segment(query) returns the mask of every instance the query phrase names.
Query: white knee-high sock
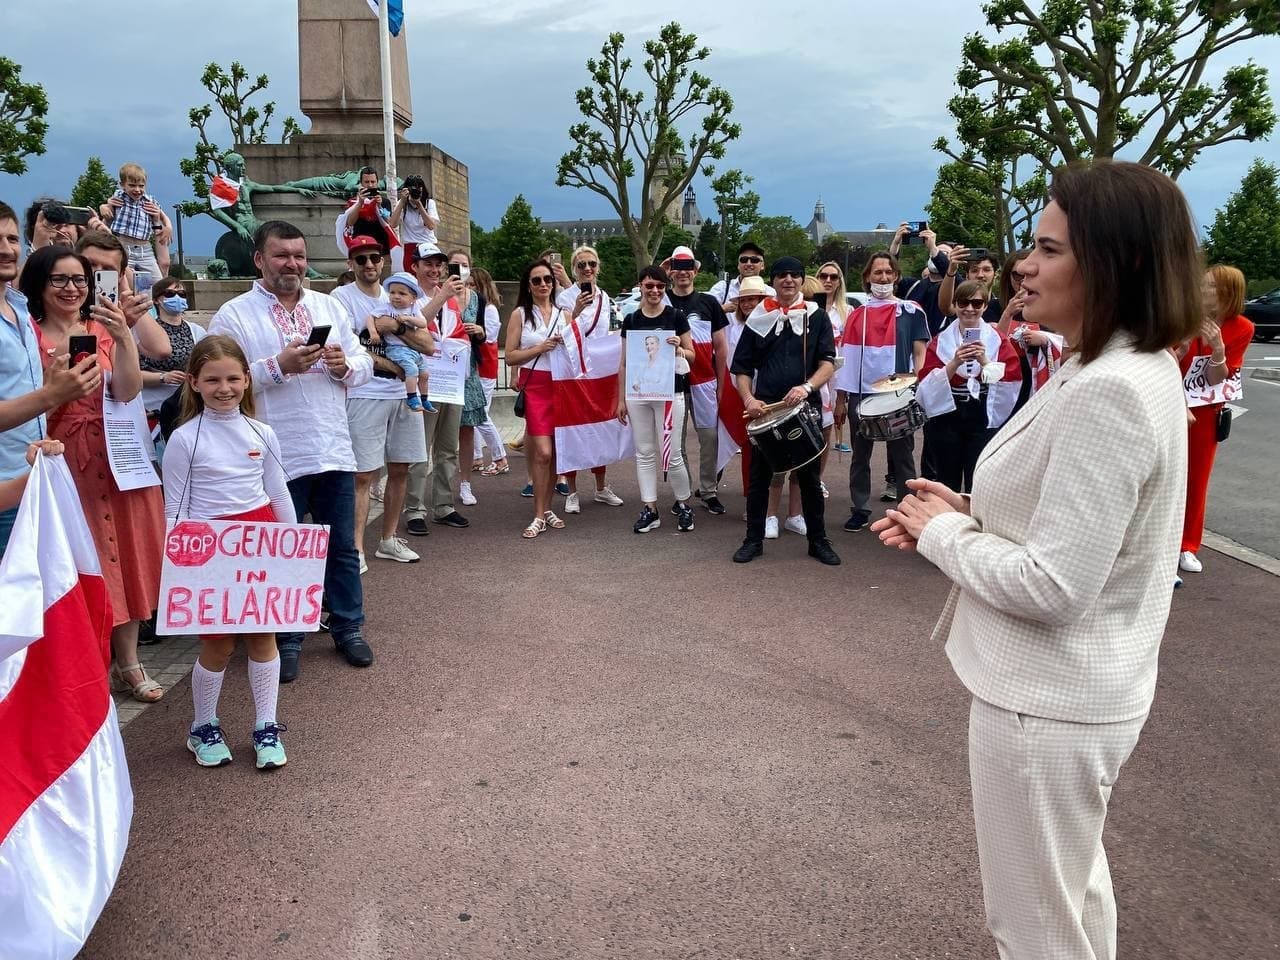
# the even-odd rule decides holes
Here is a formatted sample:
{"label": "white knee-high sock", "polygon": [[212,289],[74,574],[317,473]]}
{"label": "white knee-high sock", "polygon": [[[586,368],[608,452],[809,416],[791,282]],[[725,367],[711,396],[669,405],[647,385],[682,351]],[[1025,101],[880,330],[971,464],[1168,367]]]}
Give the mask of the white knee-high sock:
{"label": "white knee-high sock", "polygon": [[268,662],[259,662],[248,659],[248,674],[256,711],[256,724],[275,722],[279,686],[280,660],[278,655]]}
{"label": "white knee-high sock", "polygon": [[205,668],[197,661],[194,666],[192,674],[192,689],[194,712],[193,730],[213,721],[216,717],[218,701],[225,671],[214,672]]}

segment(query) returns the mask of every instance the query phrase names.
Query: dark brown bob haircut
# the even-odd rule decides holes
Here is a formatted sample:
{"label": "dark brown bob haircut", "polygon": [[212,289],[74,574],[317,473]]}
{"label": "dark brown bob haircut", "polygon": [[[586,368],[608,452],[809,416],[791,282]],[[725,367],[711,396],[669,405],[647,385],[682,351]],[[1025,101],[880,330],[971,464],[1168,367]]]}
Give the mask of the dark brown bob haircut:
{"label": "dark brown bob haircut", "polygon": [[1056,171],[1048,194],[1067,216],[1069,243],[1083,280],[1086,309],[1077,350],[1082,365],[1097,358],[1116,331],[1130,333],[1139,352],[1158,352],[1195,337],[1202,321],[1200,280],[1204,273],[1191,212],[1184,195],[1171,178],[1141,164],[1108,160],[1068,164]]}

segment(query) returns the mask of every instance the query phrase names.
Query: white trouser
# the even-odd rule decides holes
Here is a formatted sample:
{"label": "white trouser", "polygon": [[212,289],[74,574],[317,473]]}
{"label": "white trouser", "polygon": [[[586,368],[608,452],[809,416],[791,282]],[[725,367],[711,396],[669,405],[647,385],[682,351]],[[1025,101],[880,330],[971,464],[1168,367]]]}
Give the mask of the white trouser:
{"label": "white trouser", "polygon": [[[636,450],[635,457],[637,475],[642,501],[648,504],[657,504],[657,470],[660,457],[667,401],[642,401],[627,399],[626,404]],[[671,452],[668,475],[673,493],[678,501],[686,501],[691,494],[689,477],[684,465],[680,426],[684,418],[684,397],[678,394],[671,403],[673,427],[671,434]]]}
{"label": "white trouser", "polygon": [[486,398],[486,419],[483,423],[474,428],[473,434],[474,446],[474,460],[483,460],[485,446],[490,449],[492,461],[506,459],[506,453],[501,434],[494,423],[490,414],[493,397],[496,387],[496,379],[481,378],[480,382]]}
{"label": "white trouser", "polygon": [[1116,953],[1116,907],[1102,836],[1110,794],[1120,769],[1136,745],[1145,717],[1114,723],[1087,724],[1052,720],[1011,712],[973,697],[969,733],[971,785],[982,882],[988,922],[1002,960],[1114,960]]}

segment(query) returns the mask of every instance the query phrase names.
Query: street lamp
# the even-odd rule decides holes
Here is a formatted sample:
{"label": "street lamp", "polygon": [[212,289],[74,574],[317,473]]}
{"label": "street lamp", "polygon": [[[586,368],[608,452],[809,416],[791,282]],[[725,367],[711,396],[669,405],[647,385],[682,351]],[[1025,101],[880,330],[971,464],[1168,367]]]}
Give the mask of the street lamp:
{"label": "street lamp", "polygon": [[728,277],[726,254],[727,216],[729,211],[738,209],[741,205],[733,202],[725,201],[720,204],[721,219],[720,230],[720,252],[721,280],[725,282],[727,293]]}
{"label": "street lamp", "polygon": [[174,205],[176,216],[176,235],[178,251],[178,264],[179,268],[178,275],[181,278],[185,278],[184,253],[183,247],[182,224],[183,219],[182,210],[182,206],[180,203]]}

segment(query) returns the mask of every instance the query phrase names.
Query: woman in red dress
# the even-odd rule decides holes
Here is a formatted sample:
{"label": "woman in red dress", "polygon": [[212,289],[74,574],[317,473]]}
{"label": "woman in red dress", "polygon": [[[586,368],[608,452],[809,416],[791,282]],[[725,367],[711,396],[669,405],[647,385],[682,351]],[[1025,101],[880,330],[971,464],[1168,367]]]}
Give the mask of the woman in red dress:
{"label": "woman in red dress", "polygon": [[[108,460],[103,419],[103,393],[96,392],[52,410],[48,416],[48,435],[65,443],[67,462],[73,473],[85,516],[92,533],[112,605],[113,685],[130,690],[136,700],[153,703],[164,694],[160,685],[148,677],[139,663],[137,645],[139,621],[150,618],[157,606],[165,525],[163,496],[159,485],[125,492],[117,488]],[[109,301],[94,302],[93,273],[87,260],[69,248],[54,246],[36,251],[25,265],[20,285],[36,325],[45,364],[67,353],[70,336],[96,336],[97,359],[114,399],[126,402],[139,394],[142,381],[137,348],[122,309]]]}
{"label": "woman in red dress", "polygon": [[1203,284],[1204,310],[1205,319],[1199,335],[1188,343],[1181,352],[1181,365],[1189,410],[1188,473],[1184,522],[1179,567],[1185,572],[1201,572],[1202,566],[1197,554],[1201,548],[1208,486],[1218,444],[1218,424],[1226,401],[1235,399],[1241,395],[1238,377],[1254,332],[1254,324],[1241,314],[1246,290],[1245,276],[1236,267],[1215,264],[1207,270]]}

